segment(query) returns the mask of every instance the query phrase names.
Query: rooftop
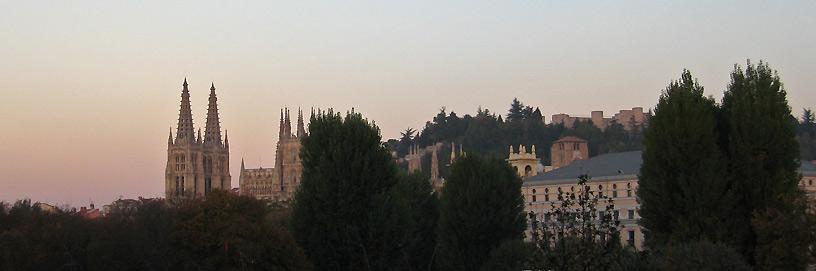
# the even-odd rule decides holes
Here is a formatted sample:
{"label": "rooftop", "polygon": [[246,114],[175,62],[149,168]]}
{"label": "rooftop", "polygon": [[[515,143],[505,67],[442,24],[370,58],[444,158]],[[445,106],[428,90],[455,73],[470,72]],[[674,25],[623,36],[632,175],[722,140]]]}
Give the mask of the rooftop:
{"label": "rooftop", "polygon": [[[589,159],[575,161],[569,165],[524,179],[524,186],[532,185],[573,183],[577,182],[578,177],[585,174],[589,176],[591,181],[621,180],[626,179],[637,179],[642,163],[642,151],[632,151],[628,152],[610,153],[596,156]],[[816,164],[810,161],[802,161],[799,170],[803,175],[812,176],[816,176]]]}

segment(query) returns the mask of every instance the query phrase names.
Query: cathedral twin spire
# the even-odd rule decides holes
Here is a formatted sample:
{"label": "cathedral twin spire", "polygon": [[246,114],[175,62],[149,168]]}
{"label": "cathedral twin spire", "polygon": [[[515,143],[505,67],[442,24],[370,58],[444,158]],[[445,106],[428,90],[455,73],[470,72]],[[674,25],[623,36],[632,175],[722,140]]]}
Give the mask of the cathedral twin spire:
{"label": "cathedral twin spire", "polygon": [[[204,136],[203,139],[199,128],[197,138],[194,133],[193,121],[191,109],[190,97],[187,80],[185,77],[182,87],[181,102],[179,116],[177,131],[177,135],[175,140],[175,144],[187,144],[202,143],[209,146],[221,146],[228,147],[228,140],[225,135],[225,140],[222,144],[221,137],[221,132],[217,101],[214,84],[211,84]],[[170,136],[172,139],[172,131]]]}
{"label": "cathedral twin spire", "polygon": [[300,138],[306,134],[302,110],[298,108],[298,114],[296,132],[293,136],[292,131],[290,113],[288,108],[283,108],[285,109],[281,109],[280,126],[279,134],[279,138]]}

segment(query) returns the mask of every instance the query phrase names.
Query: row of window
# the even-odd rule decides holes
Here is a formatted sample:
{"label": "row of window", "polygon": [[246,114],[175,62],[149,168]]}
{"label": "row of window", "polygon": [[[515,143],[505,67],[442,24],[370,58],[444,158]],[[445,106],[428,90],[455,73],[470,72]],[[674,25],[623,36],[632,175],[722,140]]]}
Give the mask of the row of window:
{"label": "row of window", "polygon": [[[620,213],[621,211],[625,211],[627,216],[622,219],[635,220],[635,214],[636,210],[632,209],[627,210],[623,209],[625,210],[614,210],[612,214],[611,214],[613,221],[619,221],[621,220]],[[545,213],[542,215],[536,216],[544,222],[548,222],[552,219],[550,213]],[[598,211],[598,215],[597,217],[599,220],[605,216],[606,216],[606,212],[604,211]]]}
{"label": "row of window", "polygon": [[[632,188],[631,183],[627,183],[625,193],[626,191],[626,197],[633,197],[634,194]],[[611,198],[615,198],[619,197],[617,184],[612,184],[612,189]],[[549,188],[545,188],[544,193],[545,198],[544,201],[550,201],[550,192]],[[532,189],[532,202],[537,202],[537,193],[536,189]],[[598,196],[603,197],[603,185],[598,185]],[[561,187],[556,188],[559,194],[563,192]],[[575,192],[575,186],[570,187],[571,192]]]}

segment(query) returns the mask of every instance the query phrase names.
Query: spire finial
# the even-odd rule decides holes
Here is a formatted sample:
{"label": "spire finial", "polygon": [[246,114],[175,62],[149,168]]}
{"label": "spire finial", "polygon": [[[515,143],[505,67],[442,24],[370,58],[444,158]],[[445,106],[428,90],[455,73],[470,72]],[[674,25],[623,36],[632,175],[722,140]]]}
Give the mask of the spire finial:
{"label": "spire finial", "polygon": [[229,146],[228,135],[228,130],[225,130],[224,142],[225,148],[227,148],[228,150]]}
{"label": "spire finial", "polygon": [[210,146],[219,146],[223,147],[221,139],[221,131],[218,107],[217,102],[217,96],[215,92],[214,82],[211,86],[211,92],[209,98],[205,128],[204,144]]}
{"label": "spire finial", "polygon": [[215,90],[214,83],[215,82],[211,82],[211,86],[210,90],[213,91]]}
{"label": "spire finial", "polygon": [[306,132],[305,131],[305,126],[302,111],[300,107],[298,109],[297,129],[297,137],[300,138],[300,137],[305,136]]}
{"label": "spire finial", "polygon": [[172,127],[170,127],[169,135],[168,144],[168,145],[172,145],[173,144],[173,140]]}
{"label": "spire finial", "polygon": [[181,94],[181,98],[177,130],[175,143],[193,143],[195,140],[194,135],[193,120],[191,110],[190,96],[187,81],[185,77]]}

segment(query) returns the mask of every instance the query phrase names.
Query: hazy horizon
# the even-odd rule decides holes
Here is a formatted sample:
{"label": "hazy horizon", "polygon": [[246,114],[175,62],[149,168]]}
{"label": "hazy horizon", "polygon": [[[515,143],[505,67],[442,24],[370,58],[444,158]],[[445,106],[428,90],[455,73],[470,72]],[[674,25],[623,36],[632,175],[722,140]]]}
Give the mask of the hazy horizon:
{"label": "hazy horizon", "polygon": [[553,113],[587,116],[591,110],[603,110],[607,116],[631,107],[653,108],[662,89],[686,67],[698,78],[706,93],[720,99],[735,63],[744,67],[747,59],[767,61],[782,77],[794,115],[816,104],[813,87],[816,64],[815,1],[723,1],[701,4],[683,1],[618,1],[583,3],[535,1],[496,2],[460,1],[450,3],[361,1],[357,2],[172,2],[144,1],[129,3],[102,1],[43,2],[39,1],[9,1],[0,3],[5,16],[0,16],[0,79],[3,101],[0,116],[4,129],[0,136],[0,202],[24,198],[59,204],[86,205],[91,201],[100,206],[121,196],[126,198],[163,196],[168,128],[176,128],[182,80],[187,77],[190,87],[195,127],[203,129],[210,83],[217,88],[222,129],[230,131],[232,186],[237,187],[241,158],[248,167],[273,166],[280,108],[334,108],[342,113],[353,108],[380,126],[384,139],[396,138],[407,126],[419,130],[443,107],[460,115],[473,114],[479,106],[504,115],[515,96],[528,105],[540,107],[548,123]]}

